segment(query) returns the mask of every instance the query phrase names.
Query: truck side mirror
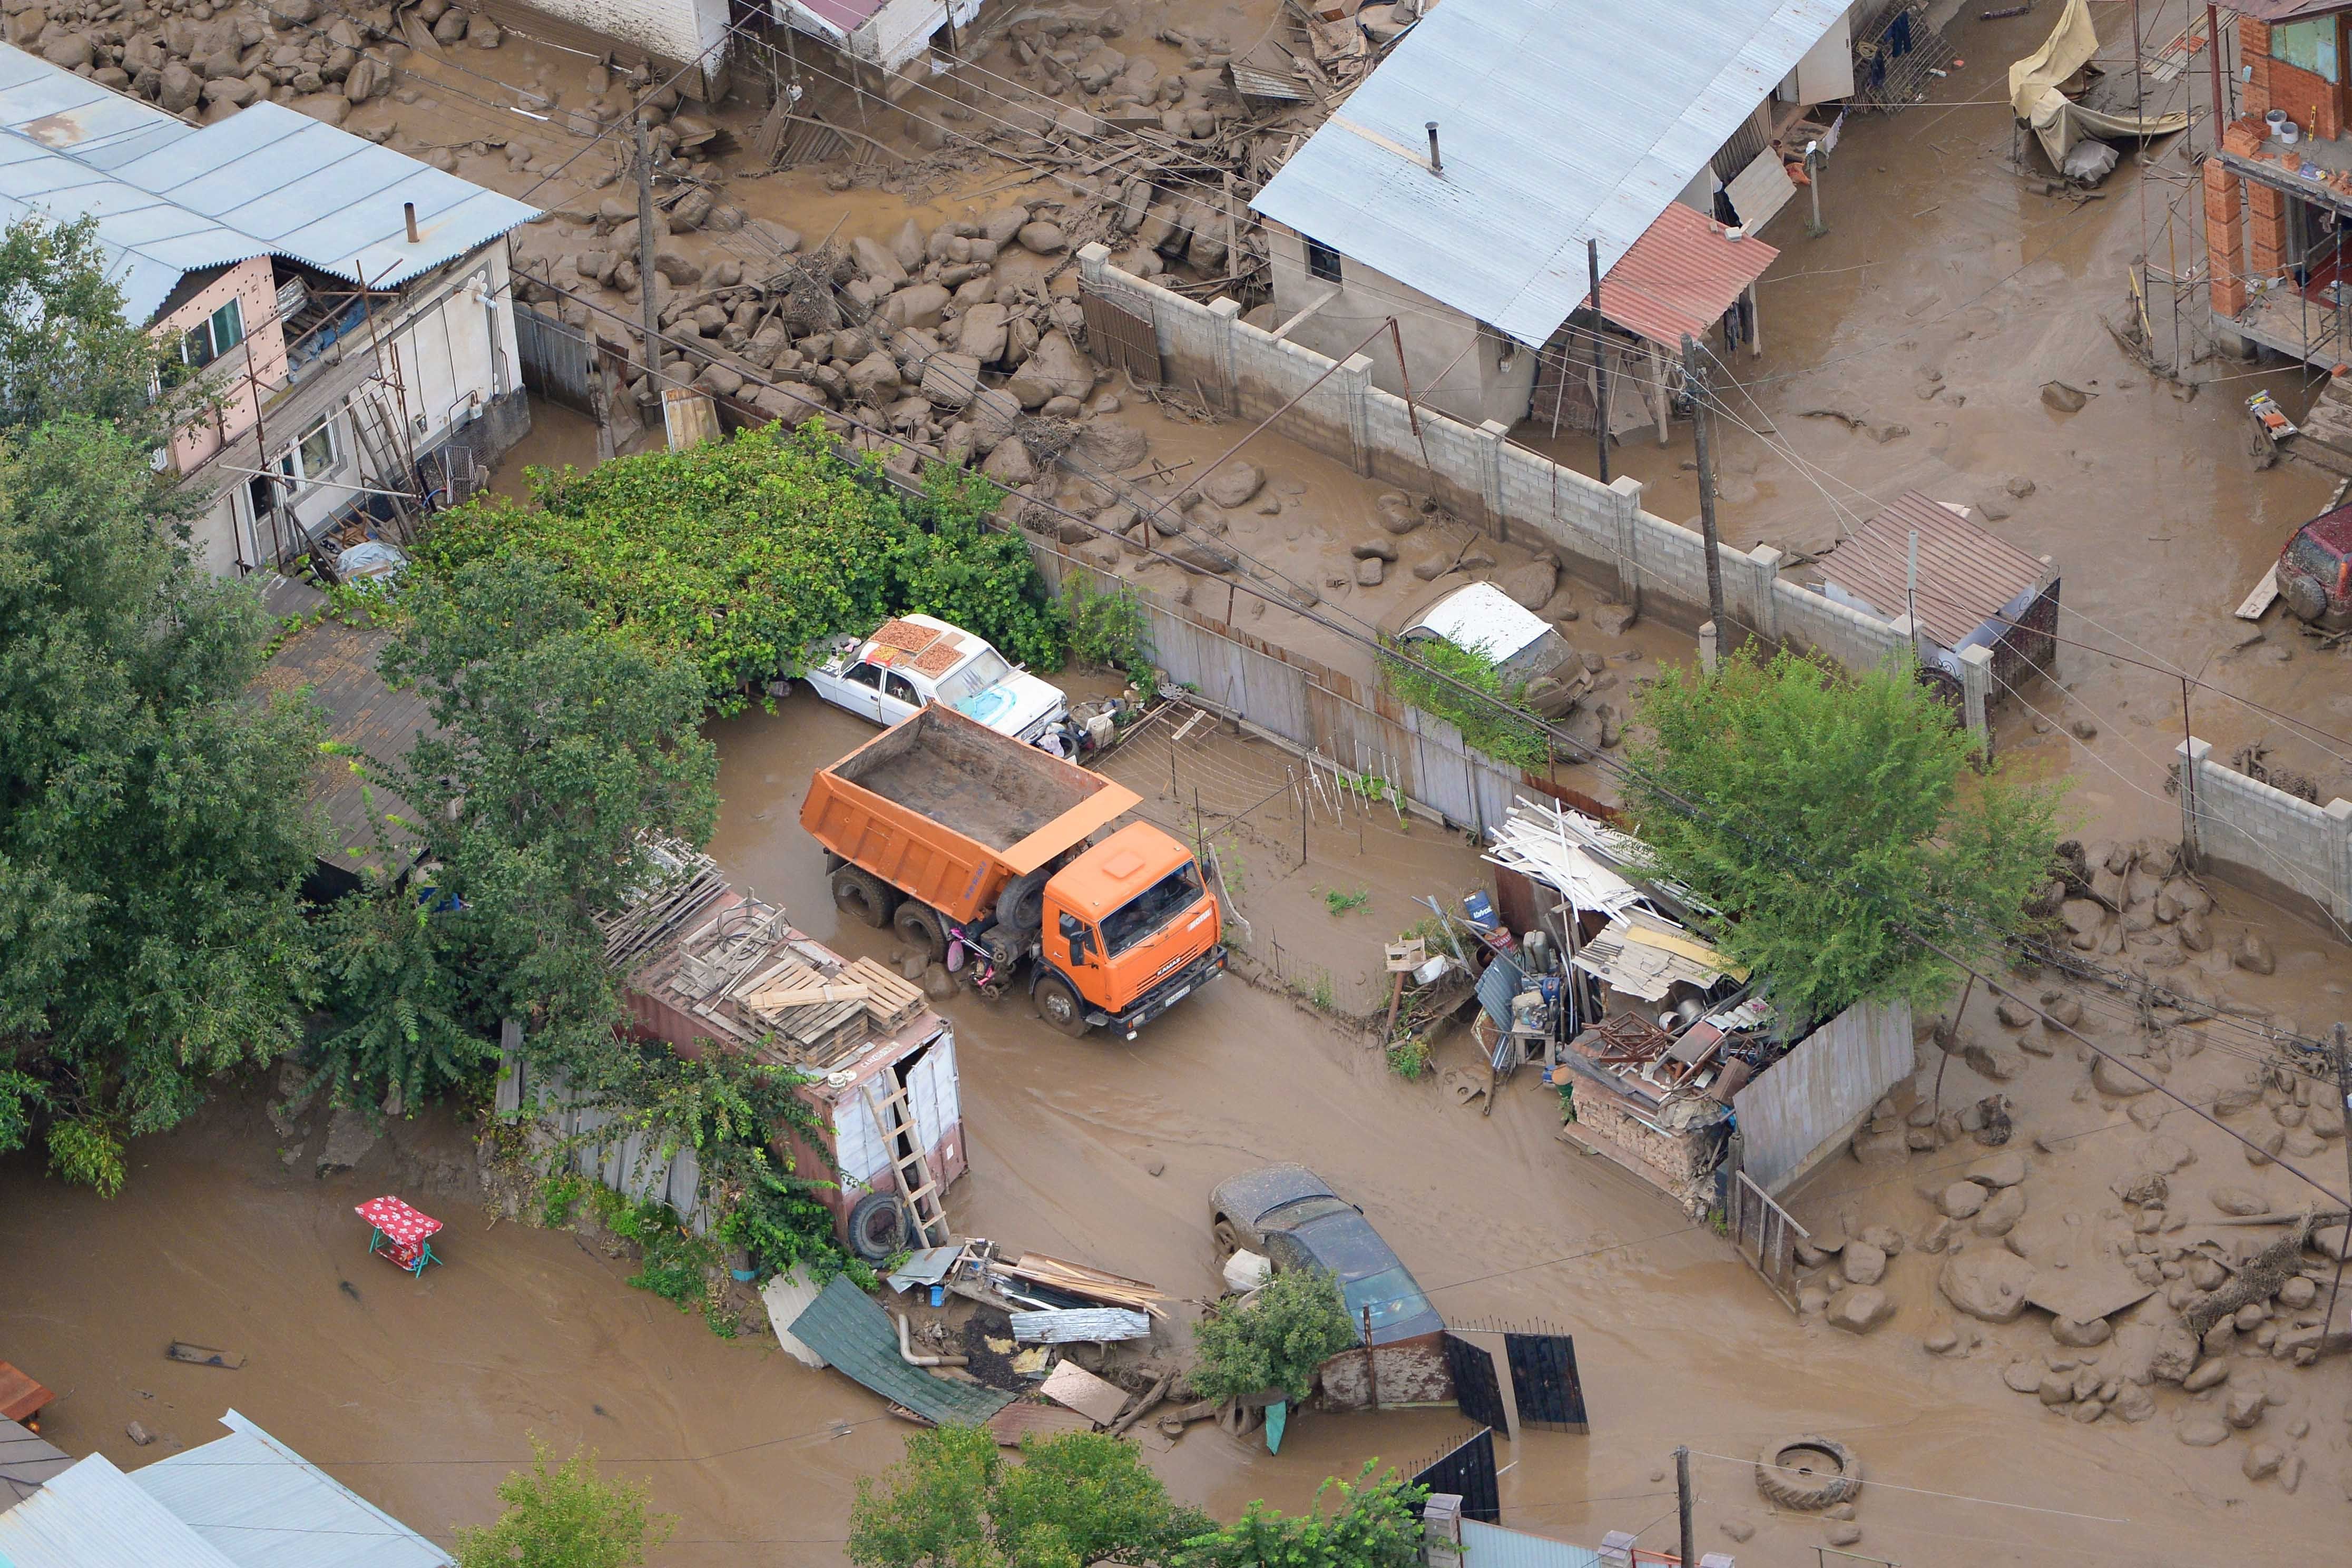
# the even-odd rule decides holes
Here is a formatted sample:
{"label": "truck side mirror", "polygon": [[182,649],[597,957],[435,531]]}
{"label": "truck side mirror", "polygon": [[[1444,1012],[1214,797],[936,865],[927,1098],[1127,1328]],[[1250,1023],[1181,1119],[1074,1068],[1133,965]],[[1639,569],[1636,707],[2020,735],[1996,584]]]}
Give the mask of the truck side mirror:
{"label": "truck side mirror", "polygon": [[1092,944],[1091,931],[1080,921],[1066,912],[1060,915],[1058,921],[1059,932],[1068,941],[1069,962],[1074,964],[1084,964]]}

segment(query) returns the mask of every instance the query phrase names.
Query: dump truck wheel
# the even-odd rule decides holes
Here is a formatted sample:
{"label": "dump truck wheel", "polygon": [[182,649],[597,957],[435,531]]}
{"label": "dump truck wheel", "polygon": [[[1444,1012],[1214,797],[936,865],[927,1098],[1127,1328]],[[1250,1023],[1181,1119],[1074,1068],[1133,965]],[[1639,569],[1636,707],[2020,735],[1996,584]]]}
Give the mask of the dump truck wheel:
{"label": "dump truck wheel", "polygon": [[835,872],[831,884],[836,905],[843,912],[877,930],[889,927],[893,910],[898,901],[897,894],[877,878],[856,867],[846,865]]}
{"label": "dump truck wheel", "polygon": [[928,907],[909,898],[899,905],[892,922],[901,941],[922,952],[927,963],[939,963],[944,958],[946,941],[937,915]]}
{"label": "dump truck wheel", "polygon": [[1810,1434],[1786,1436],[1764,1447],[1755,1468],[1756,1484],[1762,1496],[1774,1505],[1796,1510],[1817,1511],[1854,1499],[1861,1489],[1864,1470],[1850,1448],[1834,1439]]}
{"label": "dump truck wheel", "polygon": [[994,911],[996,923],[1013,931],[1026,932],[1039,930],[1043,921],[1045,888],[1052,874],[1049,868],[1042,868],[1008,883],[1001,892]]}
{"label": "dump truck wheel", "polygon": [[851,1211],[846,1227],[851,1247],[862,1259],[878,1264],[907,1247],[910,1227],[905,1205],[894,1192],[870,1192],[859,1199]]}
{"label": "dump truck wheel", "polygon": [[1058,976],[1047,976],[1039,982],[1033,995],[1042,1016],[1055,1028],[1073,1037],[1083,1037],[1091,1026],[1087,1017],[1087,1006],[1068,983]]}

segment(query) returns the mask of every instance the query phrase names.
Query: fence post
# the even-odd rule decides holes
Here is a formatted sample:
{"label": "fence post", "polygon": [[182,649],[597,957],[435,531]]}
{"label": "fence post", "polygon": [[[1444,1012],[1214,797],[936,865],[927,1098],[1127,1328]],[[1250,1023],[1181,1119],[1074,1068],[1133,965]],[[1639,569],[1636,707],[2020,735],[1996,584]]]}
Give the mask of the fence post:
{"label": "fence post", "polygon": [[[2176,768],[2184,810],[2184,848],[2191,861],[2201,859],[2201,811],[2199,801],[2201,791],[2201,772],[2211,751],[2210,743],[2192,737],[2174,748],[2177,762]],[[2335,878],[2340,891],[2343,880]]]}
{"label": "fence post", "polygon": [[1209,302],[1207,310],[1215,323],[1213,333],[1215,360],[1227,413],[1239,416],[1243,410],[1236,365],[1237,322],[1244,308],[1237,300],[1222,296]]}
{"label": "fence post", "polygon": [[1373,363],[1369,356],[1359,353],[1343,362],[1339,371],[1324,384],[1335,395],[1344,399],[1345,425],[1349,434],[1354,468],[1359,474],[1369,477],[1374,473],[1374,454],[1370,427]]}
{"label": "fence post", "polygon": [[1776,646],[1780,640],[1777,590],[1783,552],[1774,546],[1759,545],[1750,552],[1747,558],[1753,570],[1752,624],[1759,637]]}
{"label": "fence post", "polygon": [[1642,512],[1643,484],[1629,476],[1619,476],[1609,487],[1614,499],[1612,521],[1618,563],[1619,599],[1638,613],[1641,606],[1641,580],[1638,542],[1638,520]]}
{"label": "fence post", "polygon": [[2335,797],[2323,809],[2333,829],[2331,891],[2334,915],[2340,921],[2352,921],[2352,801]]}
{"label": "fence post", "polygon": [[1719,660],[1719,629],[1716,622],[1710,619],[1698,627],[1698,654],[1703,671],[1711,675],[1717,669]]}
{"label": "fence post", "polygon": [[1090,292],[1103,292],[1107,281],[1106,275],[1110,266],[1111,252],[1101,242],[1090,242],[1080,248],[1077,254],[1082,289]]}
{"label": "fence post", "polygon": [[1990,705],[1992,695],[1993,649],[1980,645],[1961,650],[1958,656],[1962,668],[1965,717],[1968,729],[1981,741],[1986,762],[1990,763],[1993,739],[1990,722]]}

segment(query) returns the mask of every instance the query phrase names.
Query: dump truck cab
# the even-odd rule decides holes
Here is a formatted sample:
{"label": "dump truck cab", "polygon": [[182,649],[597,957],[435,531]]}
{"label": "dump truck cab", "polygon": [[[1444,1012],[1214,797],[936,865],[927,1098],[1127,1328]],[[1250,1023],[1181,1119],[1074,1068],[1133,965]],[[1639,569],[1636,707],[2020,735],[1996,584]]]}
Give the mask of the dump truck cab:
{"label": "dump truck cab", "polygon": [[1045,883],[1040,959],[1033,976],[1032,994],[1048,1021],[1073,1033],[1081,1025],[1108,1026],[1131,1035],[1224,967],[1219,909],[1192,855],[1170,836],[1139,822],[1118,831],[1069,861]]}

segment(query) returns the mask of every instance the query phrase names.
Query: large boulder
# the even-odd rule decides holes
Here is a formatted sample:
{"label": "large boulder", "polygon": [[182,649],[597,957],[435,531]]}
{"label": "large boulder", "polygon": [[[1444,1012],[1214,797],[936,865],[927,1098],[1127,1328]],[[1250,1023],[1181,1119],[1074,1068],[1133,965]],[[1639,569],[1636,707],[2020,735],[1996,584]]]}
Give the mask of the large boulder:
{"label": "large boulder", "polygon": [[1233,458],[1225,461],[1202,486],[1202,493],[1218,506],[1233,509],[1244,505],[1257,494],[1264,482],[1264,474],[1256,466],[1243,459]]}
{"label": "large boulder", "polygon": [[939,284],[912,284],[893,293],[883,302],[879,313],[887,322],[903,328],[931,328],[939,325],[942,312],[950,299],[950,291]]}
{"label": "large boulder", "polygon": [[992,302],[969,304],[958,323],[956,341],[959,350],[982,364],[993,363],[1003,359],[1007,344],[1008,310],[1003,305]]}
{"label": "large boulder", "polygon": [[1006,437],[995,445],[981,468],[984,476],[1009,489],[1017,488],[1036,477],[1036,465],[1019,437]]}
{"label": "large boulder", "polygon": [[1896,1305],[1883,1290],[1865,1285],[1853,1285],[1837,1293],[1830,1301],[1824,1316],[1831,1326],[1856,1335],[1869,1333],[1895,1315]]}
{"label": "large boulder", "polygon": [[1075,453],[1087,467],[1107,472],[1123,472],[1147,461],[1150,443],[1144,432],[1134,426],[1108,419],[1097,418],[1087,425],[1074,445]]}
{"label": "large boulder", "polygon": [[1937,1276],[1938,1289],[1957,1310],[1994,1324],[2013,1321],[2025,1307],[2025,1296],[2037,1276],[2033,1266],[2002,1247],[1973,1247],[1965,1251],[1948,1256]]}
{"label": "large boulder", "polygon": [[980,389],[980,360],[966,353],[944,353],[931,356],[924,368],[921,383],[922,395],[937,408],[951,413],[961,411],[970,405]]}
{"label": "large boulder", "polygon": [[203,79],[182,63],[175,61],[163,68],[160,75],[159,106],[172,113],[184,113],[196,105],[204,86]]}
{"label": "large boulder", "polygon": [[878,288],[894,289],[908,280],[908,273],[892,250],[861,235],[851,241],[851,253],[860,274]]}
{"label": "large boulder", "polygon": [[1188,535],[1173,542],[1169,552],[1172,559],[1188,571],[1204,574],[1223,574],[1234,571],[1238,563],[1235,555],[1224,546],[1212,540],[1196,535]]}
{"label": "large boulder", "polygon": [[1025,409],[1037,409],[1056,395],[1084,398],[1093,388],[1092,368],[1066,334],[1057,330],[1043,334],[1032,352],[1005,384]]}
{"label": "large boulder", "polygon": [[927,259],[927,239],[912,217],[908,217],[892,238],[889,247],[892,255],[905,271],[910,273],[920,268]]}
{"label": "large boulder", "polygon": [[845,378],[851,395],[861,401],[881,403],[895,399],[901,385],[900,372],[895,360],[886,353],[877,350],[859,361],[849,369]]}
{"label": "large boulder", "polygon": [[1539,608],[1549,601],[1557,588],[1559,573],[1557,561],[1549,556],[1540,556],[1523,564],[1505,571],[1495,579],[1496,585],[1520,606],[1532,610]]}

